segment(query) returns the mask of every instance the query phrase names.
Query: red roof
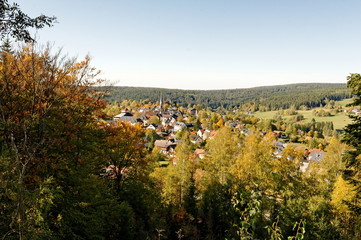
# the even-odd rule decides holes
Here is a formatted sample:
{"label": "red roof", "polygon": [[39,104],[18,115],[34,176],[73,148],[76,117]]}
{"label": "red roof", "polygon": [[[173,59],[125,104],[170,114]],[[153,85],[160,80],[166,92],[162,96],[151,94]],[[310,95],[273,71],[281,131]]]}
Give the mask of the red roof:
{"label": "red roof", "polygon": [[194,153],[197,155],[201,154],[205,154],[207,152],[203,149],[196,149]]}

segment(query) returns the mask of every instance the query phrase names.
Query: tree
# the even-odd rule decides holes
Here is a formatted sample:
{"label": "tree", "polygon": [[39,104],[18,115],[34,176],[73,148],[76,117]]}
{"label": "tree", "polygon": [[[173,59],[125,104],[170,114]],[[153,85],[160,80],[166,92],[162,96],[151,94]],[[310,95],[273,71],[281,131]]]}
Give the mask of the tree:
{"label": "tree", "polygon": [[97,133],[96,115],[105,104],[92,86],[95,82],[97,71],[91,67],[89,57],[80,63],[62,57],[60,53],[50,54],[51,50],[47,48],[38,50],[35,45],[26,45],[24,48],[13,53],[3,52],[0,61],[0,146],[0,174],[2,178],[0,190],[0,201],[4,204],[2,208],[7,210],[7,215],[1,215],[2,226],[6,226],[5,235],[16,234],[21,239],[36,235],[47,238],[44,234],[51,232],[51,227],[61,210],[56,210],[49,213],[54,205],[66,207],[59,203],[58,192],[73,193],[73,199],[80,182],[97,168],[93,161],[97,160],[94,137]]}
{"label": "tree", "polygon": [[18,4],[14,3],[13,4],[9,4],[8,0],[3,0],[0,4],[0,39],[2,39],[6,36],[9,35],[19,40],[29,42],[35,40],[31,36],[28,29],[31,28],[40,29],[46,26],[51,26],[56,20],[55,16],[50,17],[43,15],[38,16],[34,18],[32,18],[26,14],[20,9]]}
{"label": "tree", "polygon": [[248,189],[252,189],[253,187],[257,186],[263,191],[269,189],[270,185],[270,177],[272,174],[273,161],[274,143],[274,139],[273,135],[267,134],[264,138],[260,138],[259,133],[254,133],[246,137],[243,147],[241,151],[243,153],[239,155],[234,164],[231,171],[237,180],[243,184],[248,186]]}
{"label": "tree", "polygon": [[4,39],[4,40],[1,46],[1,52],[6,53],[10,53],[14,52],[12,50],[11,42],[9,38],[8,38]]}
{"label": "tree", "polygon": [[147,161],[145,157],[145,151],[143,139],[144,131],[137,125],[133,126],[125,122],[118,121],[116,126],[111,125],[109,126],[103,126],[106,134],[103,150],[104,149],[103,155],[106,164],[110,164],[111,172],[115,179],[115,189],[117,194],[120,194],[121,189],[121,185],[125,178],[131,175],[135,175],[140,178],[142,174],[142,171],[146,171],[147,165]]}
{"label": "tree", "polygon": [[[333,211],[336,217],[337,221],[341,222],[340,227],[345,229],[349,237],[350,236],[355,236],[355,239],[357,239],[356,235],[360,236],[360,231],[358,230],[353,226],[355,217],[351,208],[350,207],[349,203],[357,201],[356,194],[356,190],[353,185],[343,179],[340,175],[334,185],[334,189],[331,196],[332,197],[331,204],[333,207]],[[353,229],[354,227],[356,231],[354,233]]]}
{"label": "tree", "polygon": [[156,134],[156,131],[152,129],[150,129],[145,132],[146,141],[147,139],[148,143],[148,150],[153,150],[154,148],[154,144],[156,140],[160,139],[160,136]]}
{"label": "tree", "polygon": [[185,132],[180,142],[177,146],[175,150],[176,155],[174,160],[177,161],[175,165],[170,165],[166,168],[161,168],[157,169],[152,175],[157,179],[161,188],[162,193],[161,194],[165,203],[171,205],[181,208],[184,204],[184,199],[189,187],[190,187],[193,170],[192,165],[193,165],[191,155],[194,150],[190,141],[188,132]]}
{"label": "tree", "polygon": [[[345,127],[345,133],[343,141],[352,147],[352,149],[347,151],[343,159],[346,164],[346,169],[344,172],[344,177],[354,185],[356,189],[358,199],[361,199],[361,135],[361,115],[350,115],[350,118],[354,121]],[[361,75],[357,73],[354,73],[347,77],[347,87],[351,89],[351,91],[354,96],[354,101],[349,106],[357,106],[361,105]],[[359,214],[361,213],[361,202],[352,203],[354,211]]]}
{"label": "tree", "polygon": [[325,149],[326,152],[324,158],[322,158],[318,164],[314,164],[310,170],[310,171],[315,173],[317,175],[319,192],[324,192],[329,195],[331,192],[334,184],[337,179],[341,174],[344,169],[344,164],[342,161],[342,155],[345,150],[345,144],[341,143],[340,140],[335,137],[332,137],[329,145]]}
{"label": "tree", "polygon": [[350,209],[346,203],[346,202],[355,201],[356,193],[354,187],[340,176],[339,176],[336,181],[334,185],[334,189],[332,193],[332,199],[331,203],[334,207],[335,211],[341,213],[339,214],[347,213],[351,213]]}
{"label": "tree", "polygon": [[205,163],[205,168],[211,177],[212,180],[218,182],[225,185],[230,178],[230,168],[234,163],[240,151],[240,141],[235,134],[232,133],[230,127],[224,127],[219,130],[217,135],[207,143],[208,153],[204,161]]}
{"label": "tree", "polygon": [[232,226],[234,211],[231,202],[232,197],[231,188],[231,184],[222,184],[218,181],[214,181],[209,184],[206,189],[202,194],[199,208],[200,212],[202,236],[206,239],[235,239],[233,238],[226,238],[230,231]]}

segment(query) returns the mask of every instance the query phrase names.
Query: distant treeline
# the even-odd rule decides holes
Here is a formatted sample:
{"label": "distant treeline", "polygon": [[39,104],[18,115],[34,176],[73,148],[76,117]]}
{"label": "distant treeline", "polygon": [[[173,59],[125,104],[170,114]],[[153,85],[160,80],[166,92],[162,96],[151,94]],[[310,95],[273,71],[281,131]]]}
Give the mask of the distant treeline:
{"label": "distant treeline", "polygon": [[326,99],[333,100],[340,100],[351,97],[350,93],[345,84],[317,83],[306,83],[304,84],[295,84],[259,87],[244,89],[218,90],[187,90],[171,89],[155,88],[133,87],[115,87],[117,86],[102,87],[102,90],[107,90],[109,94],[106,99],[111,102],[120,102],[123,100],[143,100],[147,99],[153,102],[158,102],[161,96],[165,100],[169,100],[171,104],[176,103],[181,106],[198,105],[215,109],[221,107],[228,109],[241,106],[249,103],[253,110],[257,110],[261,108],[265,110],[271,110],[286,109],[293,105],[294,107],[298,108],[303,105],[310,107],[317,107],[323,105]]}

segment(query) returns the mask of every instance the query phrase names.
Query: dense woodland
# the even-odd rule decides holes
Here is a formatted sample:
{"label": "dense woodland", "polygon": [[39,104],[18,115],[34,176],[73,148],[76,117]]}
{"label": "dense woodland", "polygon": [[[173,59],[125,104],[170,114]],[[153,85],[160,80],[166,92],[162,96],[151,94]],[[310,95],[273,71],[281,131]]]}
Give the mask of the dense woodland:
{"label": "dense woodland", "polygon": [[152,88],[130,87],[105,87],[100,89],[108,92],[107,100],[111,102],[126,100],[149,100],[153,102],[157,101],[162,97],[172,103],[176,103],[181,106],[196,105],[200,105],[205,108],[209,107],[212,109],[216,109],[220,107],[228,109],[236,108],[248,104],[253,111],[261,110],[265,111],[272,110],[287,109],[293,105],[298,109],[303,105],[309,107],[316,107],[324,105],[326,99],[333,100],[339,100],[351,97],[350,93],[345,84],[306,83],[308,84],[295,84],[276,86],[259,87],[246,89],[218,90],[210,90],[206,91],[196,90],[184,90],[170,89]]}
{"label": "dense woodland", "polygon": [[[149,128],[157,126],[164,132],[169,126],[161,126],[161,115],[165,116],[163,107],[155,103],[159,97],[159,90],[155,90],[153,104],[147,100],[135,102],[136,107],[123,109],[117,104],[111,104],[104,99],[106,92],[99,91],[98,71],[91,65],[89,57],[79,61],[67,57],[47,47],[41,47],[32,41],[16,49],[8,40],[2,44],[0,58],[0,239],[245,239],[361,239],[361,163],[361,114],[350,115],[354,122],[347,126],[343,135],[332,130],[332,123],[304,122],[300,116],[286,120],[281,113],[272,120],[262,120],[242,111],[226,111],[227,105],[242,104],[237,96],[240,90],[229,90],[229,94],[218,98],[195,98],[196,90],[186,97],[198,101],[198,112],[192,113],[184,107],[180,95],[185,92],[179,91],[179,104],[170,104],[178,125],[185,127],[169,132],[178,145],[168,156],[154,144],[160,137],[156,131]],[[9,33],[19,39],[32,40],[24,29],[27,25],[39,28],[52,22],[50,18],[28,19],[16,6],[10,7],[5,0],[0,11],[7,21],[20,12],[20,17],[2,24],[1,35]],[[304,84],[262,88],[258,100],[275,97],[269,108],[287,107],[291,95],[299,96],[299,105],[309,105],[302,100],[316,86]],[[311,106],[349,96],[344,87],[331,84],[315,92],[309,99]],[[347,85],[354,97],[353,106],[361,106],[361,74],[351,74],[347,79]],[[145,118],[148,127],[123,121],[110,120],[121,110],[128,110],[130,115]],[[325,155],[318,161],[307,161],[305,146]],[[191,136],[203,130],[213,134],[195,143]],[[258,90],[249,89],[244,102],[254,101]],[[290,88],[296,91],[273,96],[275,91]],[[287,114],[294,114],[298,104],[293,101]],[[155,113],[150,118],[142,116],[140,109]],[[284,104],[276,105],[276,99],[282,100],[281,96],[285,96]],[[205,97],[222,91],[209,92],[202,91]],[[286,147],[276,153],[279,143]],[[225,107],[219,113],[215,109],[219,106]],[[308,168],[301,170],[305,162],[309,163]],[[166,97],[168,90],[160,94]],[[114,93],[114,99],[120,102]]]}

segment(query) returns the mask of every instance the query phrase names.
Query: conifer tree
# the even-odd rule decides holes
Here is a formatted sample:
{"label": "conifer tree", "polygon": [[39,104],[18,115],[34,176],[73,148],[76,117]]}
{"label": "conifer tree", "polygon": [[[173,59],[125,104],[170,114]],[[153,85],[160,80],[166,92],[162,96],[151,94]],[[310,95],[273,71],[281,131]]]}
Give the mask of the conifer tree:
{"label": "conifer tree", "polygon": [[19,40],[29,42],[34,41],[29,32],[29,28],[41,29],[46,26],[52,26],[56,19],[55,17],[50,17],[43,15],[38,16],[34,18],[30,17],[22,11],[17,3],[10,4],[8,0],[2,0],[0,4],[0,39],[2,39],[6,36],[11,36]]}
{"label": "conifer tree", "polygon": [[[352,217],[351,226],[346,226],[351,229],[350,235],[356,236],[357,240],[361,235],[361,218],[359,217],[361,212],[361,203],[360,199],[361,195],[361,115],[350,115],[351,120],[352,118],[352,123],[345,127],[345,134],[343,140],[346,143],[352,148],[344,154],[343,160],[346,165],[346,169],[344,172],[343,176],[347,181],[353,185],[355,192],[355,200],[351,201],[345,200],[350,210],[354,214],[351,214]],[[361,75],[358,73],[354,73],[347,77],[347,85],[351,90],[351,92],[354,96],[354,100],[349,106],[361,106]]]}
{"label": "conifer tree", "polygon": [[[360,199],[361,193],[361,115],[349,115],[353,122],[345,127],[345,133],[343,141],[352,147],[352,149],[347,151],[343,159],[346,164],[346,169],[344,172],[344,178],[354,185],[357,192],[358,199]],[[354,96],[354,101],[349,106],[361,106],[361,75],[357,73],[354,73],[347,77],[347,85],[351,90],[351,91]],[[359,201],[357,204],[351,203],[355,212],[359,214],[361,213],[361,205]]]}

